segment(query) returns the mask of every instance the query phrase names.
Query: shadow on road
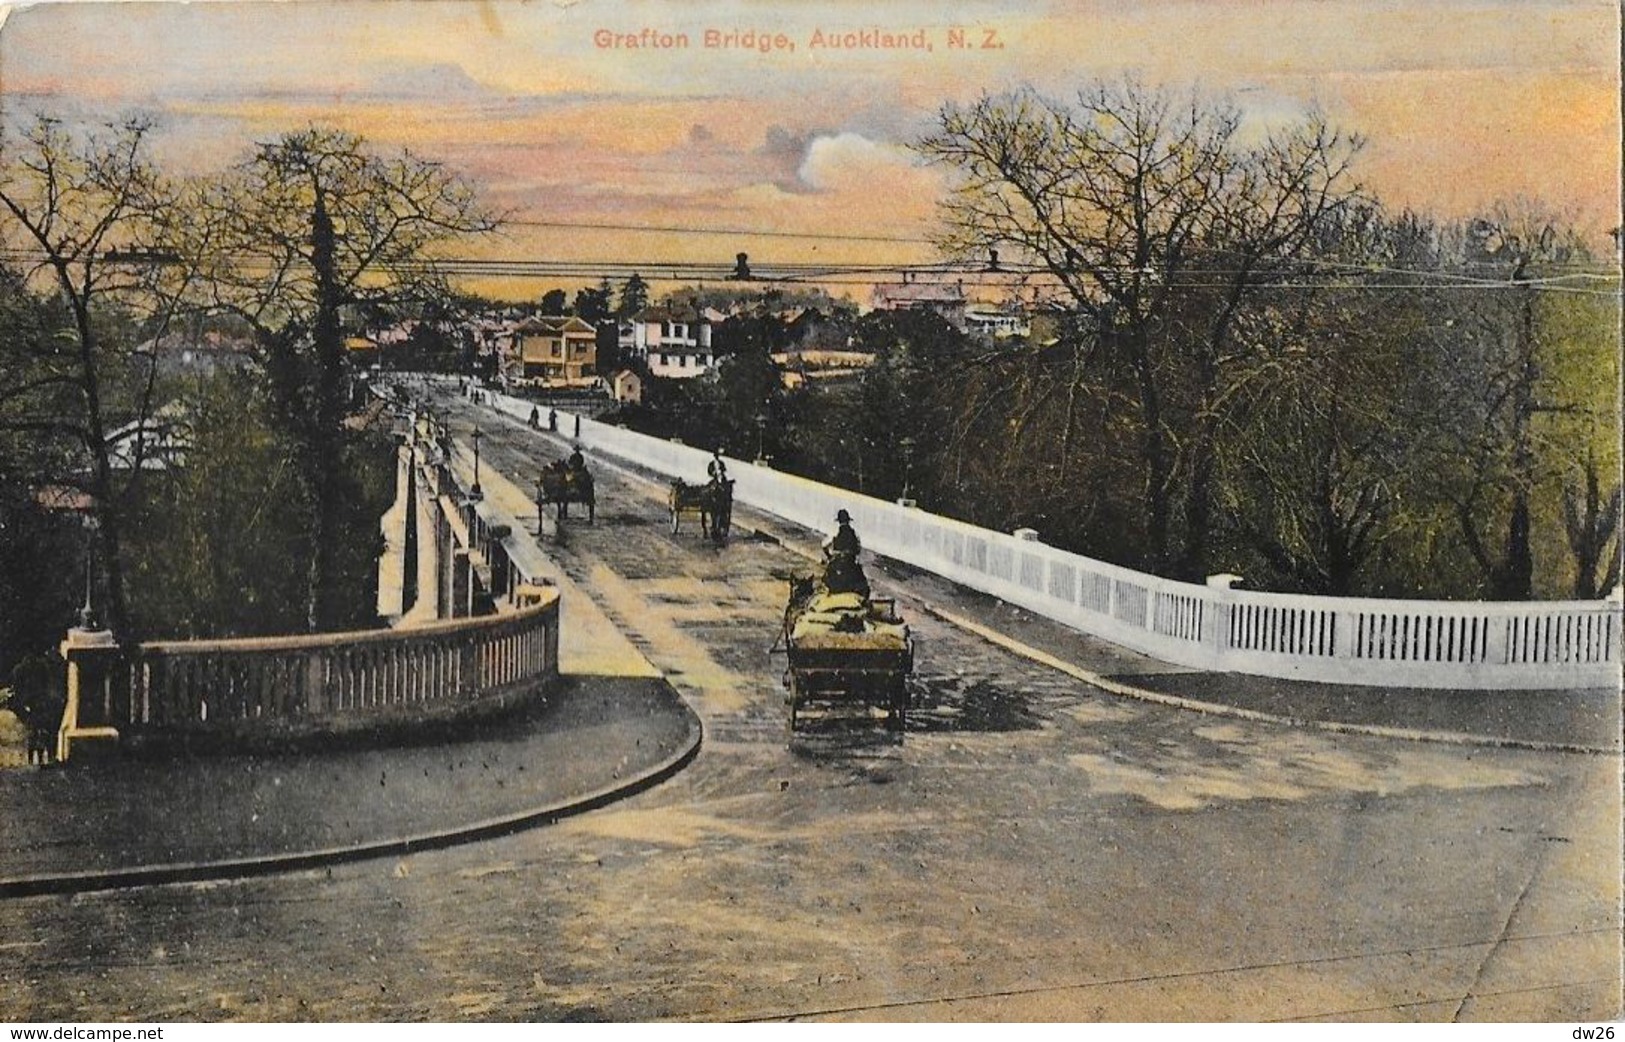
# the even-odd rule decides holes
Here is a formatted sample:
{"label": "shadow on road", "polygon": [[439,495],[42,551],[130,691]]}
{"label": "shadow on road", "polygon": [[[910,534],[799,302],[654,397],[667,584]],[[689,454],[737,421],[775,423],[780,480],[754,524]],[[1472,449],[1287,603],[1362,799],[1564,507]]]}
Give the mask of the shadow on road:
{"label": "shadow on road", "polygon": [[806,712],[798,718],[797,729],[788,742],[791,753],[801,759],[823,761],[858,758],[871,758],[897,748],[903,744],[904,735],[888,729],[881,714],[865,715],[854,709],[838,709],[825,712]]}
{"label": "shadow on road", "polygon": [[1003,687],[984,679],[967,680],[956,676],[925,676],[917,674],[910,679],[913,707],[909,713],[908,730],[929,733],[982,732],[1005,732],[1039,729],[1040,720],[1031,707],[1030,699],[1018,691]]}

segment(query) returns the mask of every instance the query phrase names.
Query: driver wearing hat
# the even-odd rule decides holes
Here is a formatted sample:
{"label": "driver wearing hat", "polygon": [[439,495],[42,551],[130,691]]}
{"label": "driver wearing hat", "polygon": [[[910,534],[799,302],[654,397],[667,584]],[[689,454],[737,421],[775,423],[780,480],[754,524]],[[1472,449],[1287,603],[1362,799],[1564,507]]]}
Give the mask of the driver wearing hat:
{"label": "driver wearing hat", "polygon": [[824,548],[827,555],[845,555],[855,558],[861,550],[861,542],[851,524],[852,519],[849,513],[843,507],[836,515],[835,519],[839,526],[836,533],[825,541]]}

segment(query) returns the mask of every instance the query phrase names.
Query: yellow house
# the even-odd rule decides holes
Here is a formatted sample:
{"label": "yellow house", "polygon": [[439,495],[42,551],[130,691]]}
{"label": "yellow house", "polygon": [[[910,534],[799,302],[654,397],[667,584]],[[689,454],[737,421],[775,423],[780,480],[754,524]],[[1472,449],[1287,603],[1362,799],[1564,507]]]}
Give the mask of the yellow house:
{"label": "yellow house", "polygon": [[577,317],[535,317],[516,328],[521,375],[527,379],[538,379],[553,383],[591,382],[596,376],[596,330],[592,325]]}

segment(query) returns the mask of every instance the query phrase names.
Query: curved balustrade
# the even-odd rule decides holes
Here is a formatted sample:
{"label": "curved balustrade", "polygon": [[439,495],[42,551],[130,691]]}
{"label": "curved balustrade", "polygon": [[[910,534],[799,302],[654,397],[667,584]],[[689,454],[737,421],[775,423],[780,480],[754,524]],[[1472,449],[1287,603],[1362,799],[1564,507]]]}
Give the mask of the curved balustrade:
{"label": "curved balustrade", "polygon": [[[1403,687],[1505,689],[1616,687],[1620,681],[1621,603],[1615,601],[1506,603],[1384,600],[1251,592],[1163,579],[946,518],[742,462],[730,461],[736,500],[816,530],[828,530],[838,509],[850,511],[867,548],[1166,662],[1202,669],[1314,681]],[[703,481],[709,453],[583,418],[578,440],[592,450],[618,456],[672,477]],[[531,403],[492,392],[491,406],[524,421]]]}
{"label": "curved balustrade", "polygon": [[128,647],[68,641],[63,648],[70,670],[70,702],[58,749],[64,759],[73,740],[116,736],[123,740],[196,736],[285,738],[353,733],[393,725],[407,726],[484,715],[510,708],[537,694],[558,675],[558,593],[540,588],[528,590],[522,605],[512,612],[386,630],[269,638],[144,643]]}

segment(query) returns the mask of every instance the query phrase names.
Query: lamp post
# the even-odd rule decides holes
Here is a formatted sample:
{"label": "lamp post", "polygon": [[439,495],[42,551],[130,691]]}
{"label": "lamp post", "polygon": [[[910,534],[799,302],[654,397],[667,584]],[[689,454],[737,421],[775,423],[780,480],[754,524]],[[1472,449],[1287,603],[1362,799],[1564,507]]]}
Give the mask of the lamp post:
{"label": "lamp post", "polygon": [[756,463],[762,463],[765,457],[765,429],[768,419],[765,413],[760,412],[754,417],[758,434],[758,450],[756,454]]}
{"label": "lamp post", "polygon": [[479,499],[483,496],[480,480],[480,446],[482,434],[477,424],[473,429],[472,438],[474,453],[474,474],[472,486],[470,491],[473,498]]}
{"label": "lamp post", "polygon": [[87,515],[85,519],[85,578],[84,601],[77,615],[80,630],[90,631],[99,629],[92,604],[93,579],[94,575],[94,555],[95,519]]}

